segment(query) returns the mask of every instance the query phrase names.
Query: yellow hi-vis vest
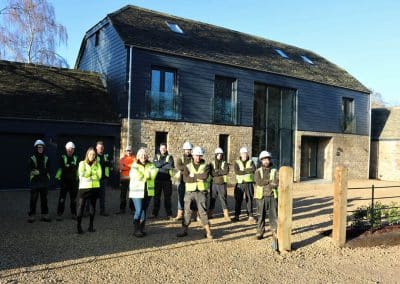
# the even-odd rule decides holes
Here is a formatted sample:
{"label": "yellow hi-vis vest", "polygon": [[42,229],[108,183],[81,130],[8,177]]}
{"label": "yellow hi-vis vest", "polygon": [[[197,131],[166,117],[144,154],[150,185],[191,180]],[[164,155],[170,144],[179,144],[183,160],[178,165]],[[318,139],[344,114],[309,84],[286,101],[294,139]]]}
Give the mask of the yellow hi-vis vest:
{"label": "yellow hi-vis vest", "polygon": [[[221,169],[223,169],[226,163],[227,162],[223,161],[222,160]],[[223,178],[225,183],[227,183],[227,175],[224,175]],[[213,168],[216,169],[216,165],[215,161],[212,161]]]}
{"label": "yellow hi-vis vest", "polygon": [[[108,178],[110,175],[110,167],[106,166],[105,168],[104,166],[104,176]],[[104,160],[105,161],[107,162],[108,160],[108,154],[103,154]],[[96,159],[99,164],[101,160],[101,158],[97,155]]]}
{"label": "yellow hi-vis vest", "polygon": [[[57,171],[56,175],[55,176],[56,179],[59,180],[61,179],[62,172],[62,168],[59,168]],[[62,155],[63,160],[64,164],[64,166],[66,166],[68,159],[66,155]],[[77,164],[77,156],[75,155],[73,155],[73,159],[72,164],[75,165]]]}
{"label": "yellow hi-vis vest", "polygon": [[[36,174],[35,175],[34,171],[37,171],[37,160],[35,155],[33,155],[32,157],[31,155],[31,160],[32,160],[35,166],[35,170],[34,168],[30,173],[30,182]],[[44,167],[47,168],[48,157],[46,156],[44,156]],[[47,174],[48,179],[50,180],[50,176],[51,175]]]}
{"label": "yellow hi-vis vest", "polygon": [[[263,197],[263,186],[256,185],[255,188],[255,193],[254,198],[258,199],[262,199]],[[275,179],[276,174],[277,170],[273,168],[270,172],[270,181],[274,181]],[[257,171],[259,171],[261,179],[263,179],[263,170],[261,166]],[[275,188],[272,189],[274,197],[277,198],[277,189]]]}
{"label": "yellow hi-vis vest", "polygon": [[158,171],[154,164],[155,163],[147,162],[144,166],[135,161],[132,166],[130,171],[129,198],[144,198],[144,193],[145,187],[147,190],[147,196],[154,196],[155,181]]}
{"label": "yellow hi-vis vest", "polygon": [[[252,172],[251,174],[237,175],[236,174],[236,179],[238,184],[243,184],[241,183],[245,182],[249,183],[254,182],[254,175]],[[243,167],[243,163],[240,159],[235,162],[238,164],[240,170],[243,171],[246,169],[251,169],[252,167],[252,160],[250,159],[246,162],[245,167]]]}
{"label": "yellow hi-vis vest", "polygon": [[[169,175],[172,177],[174,174],[174,170],[172,169],[169,170]],[[168,163],[170,158],[172,157],[169,155],[167,155],[166,158],[166,162]],[[160,160],[161,157],[160,154],[157,154],[156,156],[158,161],[159,160]]]}
{"label": "yellow hi-vis vest", "polygon": [[85,161],[81,161],[79,164],[78,170],[79,180],[79,189],[83,189],[100,188],[100,180],[102,175],[101,166],[98,162],[94,163],[90,165]]}
{"label": "yellow hi-vis vest", "polygon": [[[197,190],[201,191],[205,191],[209,189],[209,185],[208,178],[205,180],[199,180],[198,178],[197,182],[189,183],[185,183],[186,191],[192,192]],[[198,170],[196,170],[193,164],[193,162],[192,162],[187,165],[187,169],[188,168],[190,174],[202,174],[204,173],[206,168],[206,164],[204,163],[199,166]]]}

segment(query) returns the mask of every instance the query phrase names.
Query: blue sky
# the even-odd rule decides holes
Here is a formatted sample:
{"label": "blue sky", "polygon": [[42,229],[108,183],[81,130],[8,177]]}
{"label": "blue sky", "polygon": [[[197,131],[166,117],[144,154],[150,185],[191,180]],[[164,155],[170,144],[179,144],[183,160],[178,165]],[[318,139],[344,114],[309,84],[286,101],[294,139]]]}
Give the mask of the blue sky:
{"label": "blue sky", "polygon": [[337,0],[333,1],[297,0],[290,1],[286,0],[275,1],[267,0],[204,0],[200,1],[176,0],[138,0],[134,1],[104,0],[52,0],[58,21],[66,26],[69,36],[68,47],[59,50],[73,68],[84,33],[108,14],[128,4],[135,5],[228,28],[311,50],[324,57],[345,69],[359,80],[366,86],[382,94],[385,101],[391,105],[400,105],[400,91],[397,86],[400,78],[400,1],[394,0]]}

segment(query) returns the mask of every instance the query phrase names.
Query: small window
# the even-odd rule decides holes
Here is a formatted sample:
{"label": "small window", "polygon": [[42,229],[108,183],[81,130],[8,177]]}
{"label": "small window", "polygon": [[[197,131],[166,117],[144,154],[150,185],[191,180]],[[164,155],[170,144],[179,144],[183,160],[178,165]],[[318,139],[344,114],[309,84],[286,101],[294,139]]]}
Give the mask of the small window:
{"label": "small window", "polygon": [[345,133],[355,133],[356,131],[356,120],[355,115],[354,100],[353,98],[349,98],[343,97],[342,100],[342,131]]}
{"label": "small window", "polygon": [[226,162],[227,161],[229,161],[228,157],[229,155],[229,135],[225,134],[220,134],[219,137],[219,147],[223,149]]}
{"label": "small window", "polygon": [[172,31],[179,34],[184,34],[183,30],[182,30],[178,24],[169,22],[166,22],[166,23],[171,30]]}
{"label": "small window", "polygon": [[99,45],[100,37],[100,30],[98,30],[97,32],[96,30],[95,37],[95,46],[98,46]]}
{"label": "small window", "polygon": [[284,58],[288,59],[289,57],[285,52],[280,49],[275,49],[276,52],[283,58]]}
{"label": "small window", "polygon": [[301,57],[303,60],[305,62],[312,65],[314,64],[314,62],[306,56],[305,55],[301,55]]}

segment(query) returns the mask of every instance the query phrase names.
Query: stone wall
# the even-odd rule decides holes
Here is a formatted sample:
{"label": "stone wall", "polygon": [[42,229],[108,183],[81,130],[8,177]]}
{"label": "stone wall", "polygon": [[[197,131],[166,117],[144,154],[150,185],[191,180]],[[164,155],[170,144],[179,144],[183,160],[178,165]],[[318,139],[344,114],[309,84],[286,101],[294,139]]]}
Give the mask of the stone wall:
{"label": "stone wall", "polygon": [[297,131],[295,135],[295,164],[294,173],[296,181],[300,181],[301,151],[301,137],[304,136],[321,137],[321,145],[319,145],[319,152],[324,151],[323,155],[318,155],[318,162],[322,165],[323,163],[323,169],[319,168],[318,171],[323,173],[322,179],[333,180],[335,166],[342,164],[349,168],[349,179],[365,179],[369,178],[369,137],[367,136],[345,134],[329,133],[311,132]]}
{"label": "stone wall", "polygon": [[371,165],[371,170],[373,170],[372,177],[383,180],[392,181],[400,181],[400,140],[383,140],[379,141],[373,141],[371,147],[371,157],[375,157],[375,165]]}
{"label": "stone wall", "polygon": [[[167,145],[169,152],[175,159],[183,154],[182,147],[185,141],[190,141],[195,146],[201,146],[205,151],[205,160],[210,161],[214,156],[214,149],[219,146],[219,134],[229,135],[228,146],[228,162],[233,165],[233,163],[239,156],[239,149],[245,145],[251,154],[252,138],[252,127],[218,125],[183,122],[163,121],[148,120],[130,119],[130,135],[129,140],[135,153],[141,147],[146,147],[149,151],[151,158],[154,154],[156,149],[155,140],[156,132],[168,132]],[[121,156],[127,143],[127,119],[123,119],[121,129]],[[231,165],[230,176],[230,183],[234,183],[233,168]]]}

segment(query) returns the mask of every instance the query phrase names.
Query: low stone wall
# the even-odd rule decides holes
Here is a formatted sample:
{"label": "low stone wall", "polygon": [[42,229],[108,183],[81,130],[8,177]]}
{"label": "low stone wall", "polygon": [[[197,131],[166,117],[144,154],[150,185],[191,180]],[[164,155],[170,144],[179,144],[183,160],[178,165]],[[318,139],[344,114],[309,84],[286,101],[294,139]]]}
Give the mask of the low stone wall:
{"label": "low stone wall", "polygon": [[[205,160],[210,162],[214,155],[215,148],[219,146],[219,134],[229,135],[228,144],[228,162],[232,164],[230,174],[230,183],[234,183],[233,174],[233,163],[239,156],[239,149],[245,145],[251,153],[252,139],[252,128],[250,127],[192,123],[185,122],[163,121],[148,120],[130,119],[130,135],[129,139],[135,153],[141,147],[145,147],[149,150],[150,156],[154,155],[155,151],[158,147],[155,143],[156,132],[168,132],[167,143],[169,152],[175,159],[183,153],[182,147],[185,141],[190,141],[195,146],[201,146],[205,151]],[[121,155],[126,144],[128,120],[123,118],[121,130]]]}
{"label": "low stone wall", "polygon": [[328,133],[313,132],[297,131],[295,137],[295,166],[294,173],[296,181],[300,181],[301,153],[301,137],[306,136],[319,137],[323,138],[323,149],[318,148],[319,152],[324,151],[323,155],[318,155],[320,166],[323,164],[323,178],[329,180],[333,179],[335,167],[341,164],[349,168],[349,179],[365,179],[369,178],[369,137],[365,136],[348,134]]}

